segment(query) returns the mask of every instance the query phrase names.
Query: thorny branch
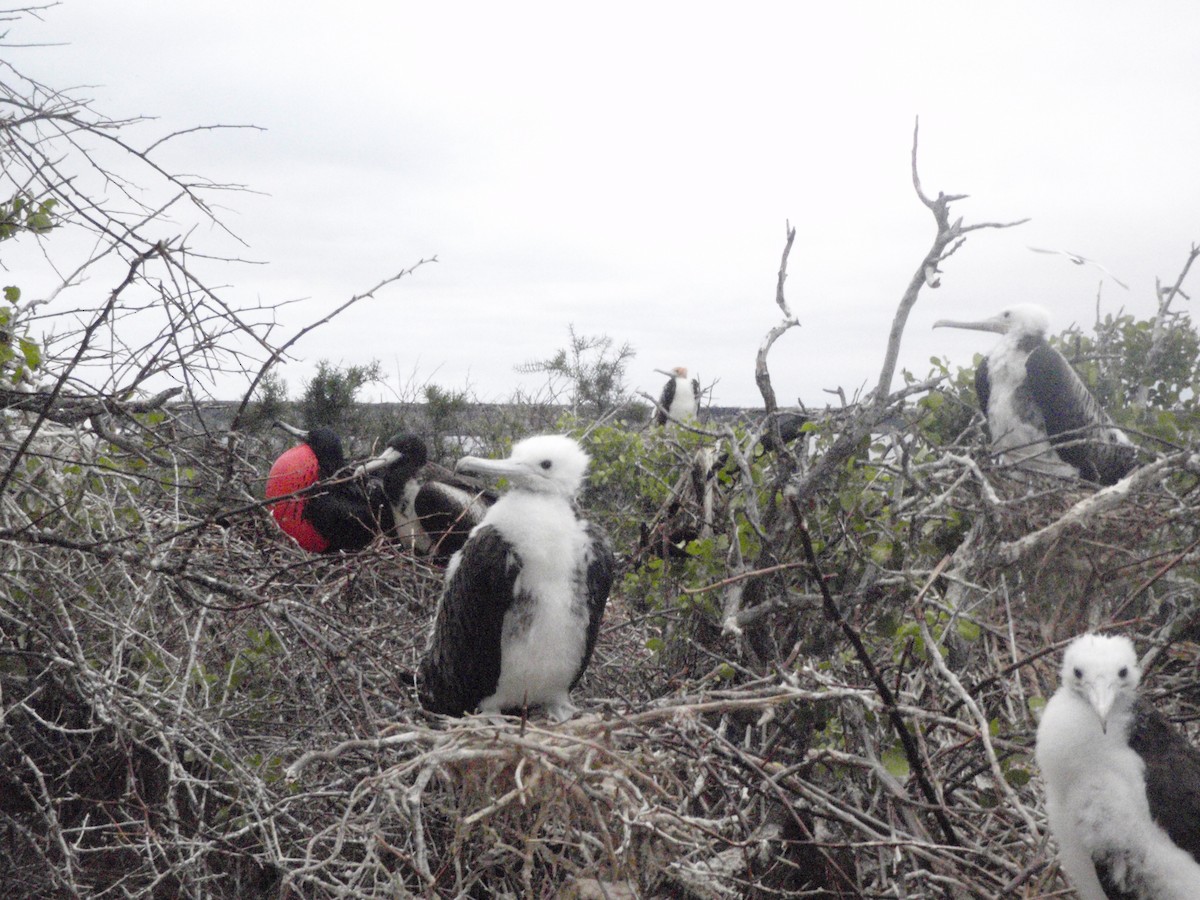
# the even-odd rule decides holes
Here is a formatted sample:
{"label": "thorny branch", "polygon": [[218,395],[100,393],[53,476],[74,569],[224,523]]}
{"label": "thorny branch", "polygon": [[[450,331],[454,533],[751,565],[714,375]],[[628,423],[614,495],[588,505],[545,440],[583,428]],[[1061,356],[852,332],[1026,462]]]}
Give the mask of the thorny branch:
{"label": "thorny branch", "polygon": [[[1156,282],[1158,306],[1151,331],[1150,345],[1145,364],[1147,371],[1154,372],[1164,351],[1164,343],[1171,322],[1178,314],[1171,311],[1171,304],[1178,296],[1188,296],[1182,293],[1182,285],[1196,259],[1200,254],[1200,246],[1193,244],[1184,265],[1174,283],[1168,287]],[[1149,395],[1149,386],[1144,384],[1138,387],[1134,402],[1137,407],[1146,408]]]}
{"label": "thorny branch", "polygon": [[[0,871],[46,896],[535,896],[832,897],[1049,895],[1063,890],[1044,833],[1028,700],[1053,689],[1056,649],[1083,617],[1130,629],[1164,649],[1148,679],[1184,720],[1195,717],[1196,679],[1187,632],[1171,629],[1196,617],[1196,463],[1184,453],[1162,457],[1111,490],[1028,479],[990,462],[974,421],[933,442],[925,430],[939,378],[890,390],[907,311],[972,228],[950,220],[951,197],[926,198],[917,177],[914,133],[913,186],[938,223],[938,235],[900,301],[879,386],[865,401],[818,413],[792,446],[767,442],[764,422],[680,429],[663,441],[693,442],[684,459],[703,462],[708,552],[623,572],[578,699],[585,713],[568,723],[432,719],[418,710],[414,676],[442,574],[384,539],[361,553],[309,557],[275,527],[262,500],[262,476],[280,448],[239,414],[240,440],[229,442],[198,402],[166,403],[183,384],[190,395],[223,360],[260,374],[323,319],[281,343],[272,339],[271,310],[237,310],[219,296],[181,240],[148,242],[139,236],[190,204],[206,217],[205,184],[189,178],[126,218],[80,187],[65,206],[102,242],[93,259],[64,267],[70,284],[119,259],[118,289],[75,316],[46,359],[55,389],[2,393],[6,484],[0,495]],[[116,127],[38,85],[4,129],[33,128],[4,172],[10,188],[71,191],[70,129]],[[794,232],[789,226],[775,297],[784,318],[758,349],[756,378],[777,338],[795,321],[783,291]],[[138,315],[168,309],[149,342],[125,332]],[[53,315],[70,291],[28,302],[19,314]],[[138,178],[114,172],[113,189],[138,204]],[[102,335],[127,359],[107,361],[96,345]],[[160,376],[179,380],[147,397],[142,388]],[[778,415],[768,376],[763,403]],[[144,166],[158,144],[133,155]]]}
{"label": "thorny branch", "polygon": [[923,191],[918,172],[917,159],[919,128],[919,119],[914,125],[911,159],[911,170],[914,189],[921,201],[933,214],[937,228],[934,240],[902,296],[893,321],[878,382],[874,394],[875,406],[883,406],[890,392],[900,349],[901,340],[908,317],[917,300],[922,286],[936,287],[942,263],[959,249],[968,233],[982,229],[995,229],[1015,227],[1029,221],[1024,219],[1008,223],[978,223],[965,226],[961,217],[950,222],[950,204],[965,199],[967,195],[949,195],[939,192],[936,198],[930,199]]}
{"label": "thorny branch", "polygon": [[827,581],[820,568],[807,527],[798,508],[793,508],[797,518],[798,529],[805,556],[812,570],[812,576],[820,590],[826,615],[842,632],[853,648],[857,658],[863,666],[883,701],[888,717],[900,741],[918,784],[942,830],[946,844],[955,845],[960,842],[944,810],[944,800],[940,797],[928,775],[925,765],[915,742],[898,710],[896,701],[890,688],[882,678],[860,636],[845,620],[829,590]]}
{"label": "thorny branch", "polygon": [[270,368],[286,355],[289,349],[307,334],[328,323],[354,305],[365,299],[374,297],[376,293],[391,284],[411,275],[421,266],[438,261],[436,256],[423,259],[393,275],[382,280],[366,291],[351,297],[325,316],[304,326],[278,347],[273,349],[270,355],[251,382],[235,415],[231,430],[236,431],[241,422],[247,407],[257,387]]}
{"label": "thorny branch", "polygon": [[146,261],[161,252],[161,246],[157,245],[138,255],[131,264],[123,281],[112,290],[106,303],[84,330],[72,358],[62,369],[41,410],[30,426],[21,444],[0,481],[0,494],[4,493],[11,481],[17,465],[24,457],[42,425],[53,409],[58,398],[88,349],[97,330],[107,322],[121,294],[133,281],[138,271]]}

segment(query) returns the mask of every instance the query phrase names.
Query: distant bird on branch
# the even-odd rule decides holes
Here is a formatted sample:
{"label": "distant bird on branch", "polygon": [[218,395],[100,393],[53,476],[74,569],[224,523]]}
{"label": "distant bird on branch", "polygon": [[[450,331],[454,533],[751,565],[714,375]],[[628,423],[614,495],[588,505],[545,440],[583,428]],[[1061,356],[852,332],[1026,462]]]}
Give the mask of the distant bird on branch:
{"label": "distant bird on branch", "polygon": [[700,384],[698,379],[688,379],[688,371],[686,367],[679,366],[671,370],[655,369],[654,371],[668,376],[668,380],[662,390],[653,420],[655,425],[664,426],[670,422],[681,422],[697,419],[700,401]]}

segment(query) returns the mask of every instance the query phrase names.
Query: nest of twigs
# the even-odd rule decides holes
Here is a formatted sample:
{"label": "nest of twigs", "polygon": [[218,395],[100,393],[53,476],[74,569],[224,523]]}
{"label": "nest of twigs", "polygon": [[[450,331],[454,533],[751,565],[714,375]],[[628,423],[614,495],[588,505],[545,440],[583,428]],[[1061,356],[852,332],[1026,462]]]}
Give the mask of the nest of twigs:
{"label": "nest of twigs", "polygon": [[[430,718],[416,704],[414,675],[440,589],[442,572],[384,542],[351,556],[308,557],[277,530],[258,499],[272,447],[252,445],[230,450],[200,441],[173,444],[172,466],[117,464],[87,443],[34,455],[4,503],[1,686],[6,710],[0,742],[0,867],[30,897],[653,896],[690,897],[1038,897],[1063,887],[1047,840],[1031,752],[1036,722],[1031,702],[1054,687],[1056,660],[1016,595],[1023,585],[996,583],[970,623],[978,631],[962,649],[939,618],[935,581],[908,606],[913,628],[904,641],[878,641],[864,606],[862,653],[842,642],[830,653],[808,655],[799,641],[789,656],[755,670],[740,660],[738,637],[712,623],[696,657],[712,662],[681,675],[647,644],[668,634],[662,619],[629,608],[618,581],[591,669],[577,693],[581,716],[552,726],[537,714],[500,722]],[[1163,656],[1155,687],[1184,712],[1196,705],[1199,676],[1178,644]],[[1032,522],[987,536],[993,548],[1035,526]],[[783,607],[827,630],[820,607]],[[1139,514],[1142,525],[1170,517],[1150,503]],[[1021,496],[1012,499],[1016,511],[1047,510]],[[1124,513],[1112,525],[1134,527]]]}

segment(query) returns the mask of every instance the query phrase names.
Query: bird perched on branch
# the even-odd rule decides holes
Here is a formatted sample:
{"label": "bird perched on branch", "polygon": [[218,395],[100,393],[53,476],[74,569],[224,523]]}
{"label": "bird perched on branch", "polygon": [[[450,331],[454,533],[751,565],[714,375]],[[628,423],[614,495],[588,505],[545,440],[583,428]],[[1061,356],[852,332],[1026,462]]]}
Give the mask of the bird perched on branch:
{"label": "bird perched on branch", "polygon": [[[271,504],[272,514],[283,531],[291,536],[303,549],[316,553],[359,549],[370,543],[378,534],[394,526],[391,508],[379,483],[369,483],[353,477],[347,469],[339,480],[334,478],[347,466],[342,445],[336,432],[325,426],[306,431],[279,421],[274,425],[300,439],[302,443],[286,451],[276,459],[268,475],[265,490],[266,498],[284,497],[299,491],[306,492]],[[330,482],[317,489],[319,482]]]}
{"label": "bird perched on branch", "polygon": [[1104,485],[1113,485],[1136,467],[1136,448],[1105,412],[1061,353],[1050,345],[1046,337],[1050,319],[1044,308],[1031,304],[1018,304],[986,320],[970,322],[939,320],[934,326],[998,332],[1003,337],[988,353],[976,371],[975,384],[980,405],[986,416],[993,450],[1026,469],[1082,479]]}
{"label": "bird perched on branch", "polygon": [[459,476],[442,466],[429,462],[426,443],[415,435],[401,432],[393,436],[379,455],[361,465],[355,474],[376,476],[380,479],[390,504],[395,525],[394,535],[417,553],[432,555],[439,563],[445,563],[466,541],[471,530],[478,525],[497,498],[497,494],[471,479]]}
{"label": "bird perched on branch", "polygon": [[564,721],[576,711],[568,696],[590,662],[613,577],[614,557],[603,530],[577,516],[574,504],[590,459],[575,441],[564,436],[546,435],[519,441],[506,461],[463,457],[455,470],[508,478],[512,488],[494,504],[447,567],[445,589],[437,610],[430,642],[420,668],[420,702],[430,712],[459,716],[477,710],[488,715],[539,705],[556,721]]}
{"label": "bird perched on branch", "polygon": [[1045,784],[1047,820],[1058,845],[1062,868],[1083,900],[1194,900],[1200,896],[1200,753],[1137,693],[1141,674],[1132,642],[1127,637],[1086,634],[1074,640],[1064,653],[1060,686],[1046,706],[1037,732],[1036,757]]}
{"label": "bird perched on branch", "polygon": [[680,422],[697,419],[700,400],[700,385],[698,379],[688,379],[688,368],[680,366],[671,370],[657,369],[653,370],[669,377],[662,390],[654,415],[654,424],[661,426],[666,425],[669,421]]}

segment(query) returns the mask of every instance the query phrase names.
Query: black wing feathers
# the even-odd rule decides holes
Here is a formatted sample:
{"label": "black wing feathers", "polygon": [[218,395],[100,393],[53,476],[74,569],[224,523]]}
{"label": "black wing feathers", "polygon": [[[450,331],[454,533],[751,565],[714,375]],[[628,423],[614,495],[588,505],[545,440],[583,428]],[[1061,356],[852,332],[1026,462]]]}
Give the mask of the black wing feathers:
{"label": "black wing feathers", "polygon": [[1047,433],[1060,458],[1077,469],[1082,479],[1106,485],[1114,484],[1135,467],[1136,452],[1132,445],[1116,442],[1108,430],[1116,427],[1063,356],[1047,344],[1041,344],[1031,352],[1026,362],[1027,382],[1032,397],[1043,415]]}
{"label": "black wing feathers", "polygon": [[[985,429],[987,428],[988,414],[988,407],[990,395],[990,377],[987,358],[983,357],[977,368],[975,375],[975,386],[979,408],[984,413]],[[989,433],[989,440],[992,438]]]}
{"label": "black wing feathers", "polygon": [[1160,714],[1147,703],[1139,699],[1135,708],[1135,716],[1130,735],[1130,745],[1143,759],[1146,765],[1147,796],[1152,816],[1167,833],[1175,844],[1188,852],[1200,864],[1200,751],[1194,747]]}
{"label": "black wing feathers", "polygon": [[431,642],[420,668],[419,696],[422,706],[431,712],[460,716],[474,711],[480,701],[494,693],[500,673],[503,618],[513,600],[513,588],[521,563],[495,527],[487,526],[477,531],[464,547],[437,610]]}
{"label": "black wing feathers", "polygon": [[356,482],[339,482],[308,498],[304,507],[303,515],[321,535],[330,541],[329,551],[359,549],[369,544],[380,532],[393,526],[391,507],[375,479],[370,485],[365,486]]}
{"label": "black wing feathers", "polygon": [[600,527],[590,522],[585,526],[593,549],[586,574],[586,582],[588,613],[588,623],[584,650],[577,673],[572,682],[572,689],[578,683],[589,664],[598,636],[603,614],[614,576],[615,559],[608,537]]}
{"label": "black wing feathers", "polygon": [[1041,344],[1028,355],[1026,369],[1031,394],[1044,415],[1047,431],[1051,437],[1070,432],[1077,432],[1103,421],[1103,414],[1095,400],[1063,356],[1047,344]]}
{"label": "black wing feathers", "polygon": [[659,404],[660,408],[655,411],[655,423],[660,426],[668,423],[668,413],[675,396],[676,382],[674,378],[670,378],[665,385],[661,394]]}
{"label": "black wing feathers", "polygon": [[1128,871],[1128,863],[1121,859],[1121,855],[1117,850],[1109,853],[1096,854],[1092,857],[1097,877],[1108,900],[1143,900],[1140,894],[1132,890],[1123,888],[1117,884],[1118,873]]}
{"label": "black wing feathers", "polygon": [[495,497],[493,493],[467,490],[448,483],[431,481],[423,485],[414,497],[413,510],[420,522],[421,528],[429,537],[433,554],[440,559],[447,559],[464,545],[471,531],[482,519]]}

